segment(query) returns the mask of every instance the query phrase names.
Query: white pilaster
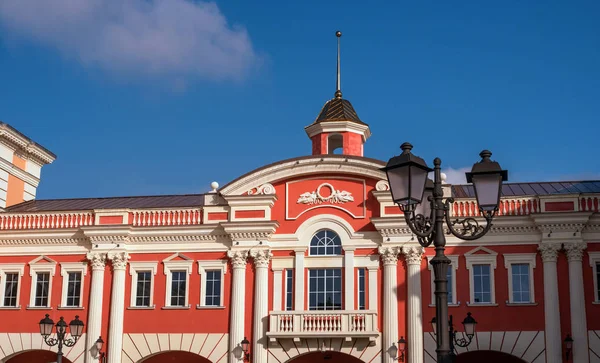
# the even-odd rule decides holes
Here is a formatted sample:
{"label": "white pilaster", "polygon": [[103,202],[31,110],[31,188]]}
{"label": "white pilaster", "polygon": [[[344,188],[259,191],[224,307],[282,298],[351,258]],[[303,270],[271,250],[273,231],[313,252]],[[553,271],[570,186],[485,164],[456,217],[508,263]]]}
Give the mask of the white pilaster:
{"label": "white pilaster", "polygon": [[377,279],[378,267],[367,267],[368,273],[368,310],[378,310],[378,283]]}
{"label": "white pilaster", "polygon": [[253,328],[252,361],[258,363],[267,362],[267,345],[268,341],[266,335],[268,315],[268,270],[269,262],[272,256],[270,250],[255,250],[250,252],[254,260],[255,268],[255,286],[254,307]]}
{"label": "white pilaster", "polygon": [[111,300],[109,326],[107,353],[107,357],[108,363],[121,363],[122,348],[123,342],[123,326],[125,302],[125,285],[127,261],[129,258],[128,252],[117,252],[108,254],[108,258],[111,260],[113,269],[113,276],[111,294]]}
{"label": "white pilaster", "polygon": [[92,268],[88,317],[87,325],[85,363],[92,363],[98,362],[98,353],[95,349],[95,342],[101,334],[102,316],[103,287],[104,283],[104,275],[106,259],[106,255],[103,253],[88,252],[87,257]]}
{"label": "white pilaster", "polygon": [[382,247],[378,248],[384,265],[383,278],[383,337],[382,354],[383,358],[382,363],[395,363],[394,357],[389,353],[395,350],[395,344],[398,339],[398,330],[397,281],[397,258],[399,251],[399,247]]}
{"label": "white pilaster", "polygon": [[304,263],[305,249],[300,250],[295,250],[294,270],[295,284],[294,306],[294,310],[299,311],[304,311]]}
{"label": "white pilaster", "polygon": [[589,356],[588,337],[585,304],[583,278],[583,268],[582,261],[584,249],[586,248],[586,242],[571,242],[563,244],[568,257],[569,275],[570,303],[571,327],[571,335],[573,339],[572,352],[572,362],[589,363]]}
{"label": "white pilaster", "polygon": [[421,276],[420,272],[421,268],[421,263],[424,252],[424,248],[420,246],[410,246],[401,248],[407,264],[407,286],[408,290],[407,303],[407,349],[408,363],[423,363],[423,342],[422,303]]}
{"label": "white pilaster", "polygon": [[282,274],[284,269],[280,267],[278,268],[273,268],[273,272],[274,276],[273,281],[273,311],[282,311],[283,282],[283,278]]}
{"label": "white pilaster", "polygon": [[231,317],[229,335],[229,363],[240,362],[244,356],[240,344],[244,337],[244,311],[246,263],[248,252],[247,250],[238,250],[236,251],[230,250],[227,255],[231,260],[233,270],[232,275],[231,300]]}
{"label": "white pilaster", "polygon": [[538,248],[541,254],[543,262],[544,296],[545,331],[547,363],[562,363],[562,344],[560,324],[559,298],[558,293],[557,259],[559,251],[561,247],[561,243],[542,243]]}
{"label": "white pilaster", "polygon": [[354,301],[354,292],[356,291],[354,281],[355,274],[354,267],[354,248],[344,247],[344,285],[345,303],[344,310],[354,310],[355,306]]}

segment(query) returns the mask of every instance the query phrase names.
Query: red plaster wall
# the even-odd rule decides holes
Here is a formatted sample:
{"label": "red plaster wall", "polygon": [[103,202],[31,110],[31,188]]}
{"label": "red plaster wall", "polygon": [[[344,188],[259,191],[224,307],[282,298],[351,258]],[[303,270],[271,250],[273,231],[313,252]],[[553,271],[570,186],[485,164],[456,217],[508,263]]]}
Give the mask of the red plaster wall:
{"label": "red plaster wall", "polygon": [[342,133],[343,139],[343,154],[346,155],[363,156],[363,143],[361,135],[349,132]]}
{"label": "red plaster wall", "polygon": [[571,202],[546,202],[545,205],[545,210],[548,212],[569,211],[574,211],[574,202],[570,201]]}
{"label": "red plaster wall", "polygon": [[583,259],[584,297],[585,295],[586,306],[587,324],[588,330],[600,330],[600,304],[593,304],[594,298],[595,297],[594,290],[596,287],[594,286],[593,269],[590,265],[588,252],[595,252],[600,251],[600,243],[588,243],[588,247]]}
{"label": "red plaster wall", "polygon": [[99,219],[99,223],[100,225],[119,224],[123,224],[123,216],[100,216]]}
{"label": "red plaster wall", "polygon": [[234,216],[236,218],[241,218],[239,219],[248,218],[265,218],[265,211],[263,210],[237,210],[239,211],[235,211]]}

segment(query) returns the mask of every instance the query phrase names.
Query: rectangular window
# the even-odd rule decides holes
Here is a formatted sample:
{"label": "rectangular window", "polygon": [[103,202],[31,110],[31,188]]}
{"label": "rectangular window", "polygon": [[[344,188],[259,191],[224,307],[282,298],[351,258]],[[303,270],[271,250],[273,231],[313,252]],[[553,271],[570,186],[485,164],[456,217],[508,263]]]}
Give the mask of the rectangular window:
{"label": "rectangular window", "polygon": [[454,286],[452,275],[453,275],[453,268],[450,264],[447,271],[448,291],[447,300],[448,304],[453,304],[454,302],[453,298]]}
{"label": "rectangular window", "polygon": [[39,307],[48,307],[48,299],[50,280],[50,273],[36,273],[36,286],[35,295],[34,306]]}
{"label": "rectangular window", "polygon": [[66,301],[66,307],[79,307],[81,300],[81,288],[82,276],[81,272],[68,272],[67,292]]}
{"label": "rectangular window", "polygon": [[135,306],[142,307],[150,307],[151,303],[151,297],[152,271],[138,271],[137,274],[137,278],[136,295]]}
{"label": "rectangular window", "polygon": [[285,306],[285,310],[289,311],[293,310],[293,270],[291,269],[287,269],[286,272],[286,279]]}
{"label": "rectangular window", "polygon": [[186,296],[186,287],[187,271],[172,271],[171,291],[171,299],[170,306],[185,306]]}
{"label": "rectangular window", "polygon": [[6,273],[5,277],[6,277],[5,285],[4,306],[9,307],[17,307],[17,301],[18,289],[19,277],[18,273]]}
{"label": "rectangular window", "polygon": [[365,272],[365,268],[359,268],[358,271],[358,309],[361,310],[365,310],[366,308],[366,303]]}
{"label": "rectangular window", "polygon": [[531,301],[530,296],[530,287],[529,264],[511,264],[512,280],[512,285],[513,303],[528,303]]}
{"label": "rectangular window", "polygon": [[491,266],[488,264],[477,264],[473,266],[473,280],[474,284],[473,288],[474,296],[475,303],[492,303],[491,286],[491,277],[490,270]]}
{"label": "rectangular window", "polygon": [[596,287],[598,299],[600,302],[600,262],[597,262],[595,266],[596,268],[596,279],[597,285]]}
{"label": "rectangular window", "polygon": [[342,278],[341,269],[311,269],[309,272],[309,310],[338,310],[342,309]]}
{"label": "rectangular window", "polygon": [[205,306],[221,306],[221,270],[206,270],[206,285]]}

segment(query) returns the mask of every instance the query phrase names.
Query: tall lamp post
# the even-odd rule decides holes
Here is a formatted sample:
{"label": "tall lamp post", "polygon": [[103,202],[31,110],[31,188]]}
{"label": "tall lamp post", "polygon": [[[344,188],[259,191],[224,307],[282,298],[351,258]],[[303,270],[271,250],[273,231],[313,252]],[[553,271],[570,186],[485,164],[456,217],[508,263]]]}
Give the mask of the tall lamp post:
{"label": "tall lamp post", "polygon": [[[49,346],[54,346],[58,345],[57,358],[57,363],[62,363],[63,352],[62,351],[63,345],[69,347],[73,347],[81,336],[83,331],[84,323],[79,318],[79,316],[75,316],[75,319],[70,322],[68,326],[71,334],[71,338],[66,339],[67,329],[67,325],[62,316],[61,316],[59,321],[55,325],[53,320],[49,318],[49,314],[46,314],[44,319],[39,322],[40,331],[45,343]],[[56,337],[51,337],[54,325],[56,327]]]}
{"label": "tall lamp post", "polygon": [[[479,220],[471,217],[452,221],[450,215],[450,209],[454,200],[448,197],[444,202],[441,175],[441,159],[435,157],[433,169],[429,168],[423,159],[410,153],[413,147],[410,143],[406,142],[401,145],[402,153],[390,159],[382,170],[386,172],[393,200],[403,211],[407,225],[416,236],[420,245],[424,247],[434,245],[436,253],[430,262],[433,266],[435,279],[436,313],[437,332],[446,332],[449,328],[447,294],[447,271],[451,260],[444,254],[446,242],[443,225],[445,220],[449,232],[462,240],[475,240],[485,235],[491,228],[493,219],[497,213],[501,192],[502,182],[507,180],[508,172],[502,169],[498,163],[490,159],[492,152],[485,150],[480,153],[482,160],[474,164],[471,172],[466,173],[467,182],[473,183],[479,210],[485,222],[485,226],[480,225]],[[448,334],[437,334],[437,363],[452,363],[454,359]],[[434,181],[428,183],[427,174],[434,171]]]}

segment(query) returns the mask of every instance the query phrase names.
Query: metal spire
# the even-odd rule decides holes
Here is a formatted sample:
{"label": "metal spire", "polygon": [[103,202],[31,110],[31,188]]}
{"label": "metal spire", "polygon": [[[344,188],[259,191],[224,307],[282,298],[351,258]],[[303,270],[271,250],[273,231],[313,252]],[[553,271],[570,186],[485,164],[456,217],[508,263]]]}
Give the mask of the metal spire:
{"label": "metal spire", "polygon": [[340,73],[341,75],[340,62],[340,39],[342,35],[341,31],[336,31],[337,43],[338,43],[337,50],[337,80],[336,87],[335,98],[340,99],[342,98],[341,85],[341,78]]}

